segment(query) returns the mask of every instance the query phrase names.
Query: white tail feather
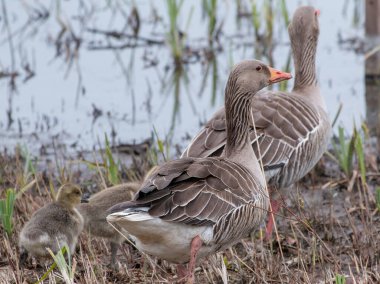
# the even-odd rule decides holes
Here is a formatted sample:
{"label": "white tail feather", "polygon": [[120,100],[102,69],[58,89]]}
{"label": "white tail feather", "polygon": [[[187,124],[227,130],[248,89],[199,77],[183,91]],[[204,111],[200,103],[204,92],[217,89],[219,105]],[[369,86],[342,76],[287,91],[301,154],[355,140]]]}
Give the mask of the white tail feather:
{"label": "white tail feather", "polygon": [[139,212],[134,211],[126,212],[121,211],[123,212],[116,212],[111,214],[107,216],[107,220],[111,222],[116,221],[124,220],[126,221],[137,222],[149,220],[156,218],[154,217],[145,212],[137,211]]}

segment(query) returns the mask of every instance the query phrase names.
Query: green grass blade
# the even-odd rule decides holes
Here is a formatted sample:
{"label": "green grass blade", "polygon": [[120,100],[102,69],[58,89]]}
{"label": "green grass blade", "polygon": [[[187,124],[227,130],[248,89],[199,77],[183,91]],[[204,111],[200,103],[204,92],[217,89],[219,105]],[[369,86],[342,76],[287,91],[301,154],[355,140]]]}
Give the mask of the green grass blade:
{"label": "green grass blade", "polygon": [[252,0],[251,2],[251,6],[252,22],[255,32],[256,37],[257,36],[259,35],[259,31],[260,29],[261,23],[258,11],[257,6],[256,0]]}
{"label": "green grass blade", "polygon": [[114,185],[120,184],[119,183],[119,177],[118,168],[114,160],[112,153],[107,136],[106,134],[105,137],[106,149],[105,149],[107,160],[107,175],[110,182]]}
{"label": "green grass blade", "polygon": [[346,153],[347,151],[347,150],[344,132],[344,128],[340,126],[338,130],[339,145],[341,150],[341,153]]}
{"label": "green grass blade", "polygon": [[265,19],[266,23],[266,31],[267,37],[266,35],[267,41],[272,40],[273,31],[274,19],[273,8],[271,4],[271,1],[268,0],[264,2]]}
{"label": "green grass blade", "polygon": [[[49,253],[52,257],[57,265],[58,269],[59,269],[64,280],[66,284],[72,284],[74,283],[73,279],[74,275],[71,264],[71,256],[68,249],[66,245],[63,247],[55,254],[48,247],[47,249]],[[65,257],[65,253],[67,253],[68,263],[65,258]]]}
{"label": "green grass blade", "polygon": [[336,113],[332,123],[332,128],[334,127],[339,117],[343,107],[343,105],[344,104],[340,103],[338,109],[337,113]]}
{"label": "green grass blade", "polygon": [[[48,247],[47,249],[49,253],[52,257],[54,261],[54,262],[44,274],[35,284],[38,284],[43,282],[48,276],[57,266],[61,273],[66,283],[70,284],[73,283],[73,276],[74,278],[73,272],[71,266],[71,257],[68,249],[67,246],[63,246],[57,253],[56,256]],[[67,254],[69,263],[67,263],[65,258],[65,254]]]}
{"label": "green grass blade", "polygon": [[[289,49],[288,53],[287,60],[286,64],[283,70],[290,73],[291,69],[291,55],[292,53],[290,49]],[[283,80],[285,81],[281,81],[279,85],[279,90],[284,92],[287,91],[288,84],[288,80]]]}
{"label": "green grass blade", "polygon": [[370,137],[369,129],[366,123],[364,121],[361,126],[362,131],[364,136],[364,139],[369,139]]}
{"label": "green grass blade", "polygon": [[[167,6],[167,10],[169,15],[169,27],[170,25],[169,31],[167,34],[168,41],[172,52],[172,55],[174,58],[175,63],[178,64],[181,62],[183,46],[183,41],[184,40],[180,39],[178,30],[177,25],[177,19],[178,19],[183,2],[183,0],[178,3],[177,0],[167,0],[166,2]],[[192,12],[190,12],[190,16],[189,19],[190,19]]]}
{"label": "green grass blade", "polygon": [[354,128],[354,132],[349,141],[347,143],[347,141],[344,134],[344,128],[339,126],[338,131],[338,143],[334,142],[333,143],[333,148],[339,162],[339,165],[343,171],[347,178],[349,178],[350,177],[352,173],[354,156],[356,147],[355,146],[357,142],[356,141],[357,133],[356,128]]}
{"label": "green grass blade", "polygon": [[346,159],[347,168],[347,172],[348,176],[350,176],[352,172],[353,166],[353,159],[355,151],[355,147],[356,135],[354,134],[351,138],[349,142]]}
{"label": "green grass blade", "polygon": [[345,174],[347,177],[348,175],[348,171],[347,160],[346,155],[347,157],[346,150],[346,143],[344,135],[344,129],[341,127],[339,127],[338,130],[338,144],[334,142],[333,141],[334,152],[336,153],[339,163],[339,165]]}
{"label": "green grass blade", "polygon": [[7,189],[6,195],[5,199],[0,200],[0,215],[3,226],[4,229],[8,236],[12,235],[13,229],[13,218],[14,206],[16,198],[16,191],[13,189]]}
{"label": "green grass blade", "polygon": [[344,275],[336,274],[335,279],[335,284],[344,284],[346,283],[346,279]]}
{"label": "green grass blade", "polygon": [[153,125],[153,129],[157,142],[158,151],[162,154],[163,157],[165,162],[167,161],[165,154],[165,151],[164,144],[160,138],[159,137],[155,127]]}
{"label": "green grass blade", "polygon": [[216,102],[217,92],[218,74],[218,63],[216,58],[214,56],[212,63],[212,86],[211,91],[212,93],[211,98],[211,102],[212,106],[215,106]]}
{"label": "green grass blade", "polygon": [[55,261],[44,274],[37,282],[34,283],[37,284],[38,284],[43,282],[53,270],[57,267],[57,263]]}
{"label": "green grass blade", "polygon": [[211,43],[214,35],[216,24],[216,18],[217,4],[217,0],[208,0],[204,2],[209,20],[208,32],[209,42]]}
{"label": "green grass blade", "polygon": [[285,0],[281,0],[281,10],[284,20],[286,26],[288,26],[290,21],[289,19],[289,15]]}
{"label": "green grass blade", "polygon": [[355,146],[355,150],[358,161],[360,173],[361,173],[361,178],[363,186],[366,184],[366,175],[365,160],[365,156],[364,152],[362,139],[360,135],[357,133],[356,132]]}

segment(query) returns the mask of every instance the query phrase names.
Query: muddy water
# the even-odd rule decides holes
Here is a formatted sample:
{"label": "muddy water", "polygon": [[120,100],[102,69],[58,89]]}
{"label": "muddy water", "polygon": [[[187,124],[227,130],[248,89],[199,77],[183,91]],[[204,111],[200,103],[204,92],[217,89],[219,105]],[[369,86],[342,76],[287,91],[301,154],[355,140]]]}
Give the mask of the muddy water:
{"label": "muddy water", "polygon": [[[138,40],[128,37],[117,38],[104,35],[103,31],[117,31],[131,35],[135,31],[130,27],[137,19],[132,12],[132,6],[122,1],[2,1],[0,24],[0,69],[3,73],[0,82],[0,148],[11,147],[18,143],[29,148],[31,152],[37,152],[42,144],[50,143],[52,139],[75,149],[90,149],[107,134],[114,143],[138,142],[152,135],[153,125],[161,137],[170,136],[174,143],[186,144],[185,138],[195,134],[199,128],[223,103],[223,90],[230,66],[243,59],[258,57],[280,69],[285,67],[289,51],[289,42],[284,18],[278,6],[274,6],[273,58],[258,53],[263,44],[256,40],[251,18],[243,16],[251,11],[251,1],[240,1],[241,7],[234,1],[219,1],[216,27],[220,27],[219,40],[213,40],[214,57],[212,57],[208,36],[208,19],[203,8],[192,1],[184,1],[178,21],[178,26],[185,36],[185,63],[180,70],[175,70],[169,46],[163,43],[169,30],[169,19],[165,1],[136,1],[139,21]],[[336,114],[339,104],[343,102],[343,109],[338,122],[350,132],[354,120],[358,125],[365,115],[364,80],[364,55],[355,52],[352,43],[341,43],[341,39],[360,38],[364,37],[363,22],[364,18],[363,7],[357,7],[359,1],[316,1],[287,1],[289,16],[301,4],[312,4],[321,10],[320,20],[321,30],[317,59],[318,73],[323,94],[327,103],[331,118]],[[261,22],[260,33],[267,34],[264,19],[264,1],[257,1]]]}

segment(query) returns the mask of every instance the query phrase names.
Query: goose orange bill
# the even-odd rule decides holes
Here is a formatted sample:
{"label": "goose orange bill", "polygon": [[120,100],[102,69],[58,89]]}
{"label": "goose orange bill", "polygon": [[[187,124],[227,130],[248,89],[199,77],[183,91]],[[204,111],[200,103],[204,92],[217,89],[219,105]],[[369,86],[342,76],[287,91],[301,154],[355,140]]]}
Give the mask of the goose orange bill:
{"label": "goose orange bill", "polygon": [[292,75],[289,73],[283,72],[279,70],[269,67],[270,72],[271,76],[269,80],[270,83],[274,83],[279,82],[284,80],[288,80],[292,78]]}

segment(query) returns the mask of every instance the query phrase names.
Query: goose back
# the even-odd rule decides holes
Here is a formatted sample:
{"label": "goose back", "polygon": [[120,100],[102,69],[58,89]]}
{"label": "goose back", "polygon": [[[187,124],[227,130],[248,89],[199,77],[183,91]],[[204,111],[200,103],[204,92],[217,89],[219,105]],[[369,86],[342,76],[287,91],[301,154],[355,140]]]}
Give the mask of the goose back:
{"label": "goose back", "polygon": [[135,206],[144,207],[149,207],[149,214],[154,217],[158,217],[165,221],[176,222],[189,225],[206,226],[213,226],[213,236],[212,243],[218,243],[221,248],[225,244],[230,244],[232,240],[238,240],[244,237],[256,227],[268,209],[269,201],[264,185],[260,183],[260,179],[244,167],[221,157],[212,157],[203,159],[187,158],[168,162],[156,170],[144,183],[134,199]]}
{"label": "goose back", "polygon": [[[306,99],[299,95],[269,91],[264,91],[257,94],[252,101],[252,114],[254,123],[256,127],[256,133],[251,120],[250,139],[257,158],[262,161],[267,181],[271,186],[280,187],[288,186],[306,175],[318,161],[326,149],[331,130],[327,114],[322,108],[309,103]],[[223,151],[226,141],[226,128],[224,108],[221,108],[192,141],[181,157],[196,157],[219,156]]]}

